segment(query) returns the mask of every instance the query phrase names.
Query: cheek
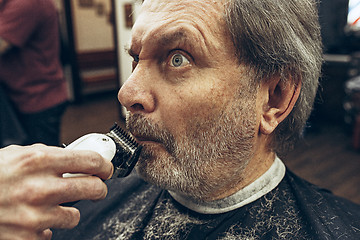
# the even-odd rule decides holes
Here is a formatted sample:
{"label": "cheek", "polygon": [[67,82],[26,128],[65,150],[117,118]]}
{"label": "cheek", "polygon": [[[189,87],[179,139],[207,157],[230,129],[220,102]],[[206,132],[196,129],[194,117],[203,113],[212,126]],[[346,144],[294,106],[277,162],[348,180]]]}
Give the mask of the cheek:
{"label": "cheek", "polygon": [[204,88],[204,86],[188,88],[185,90],[173,92],[171,98],[163,102],[163,107],[161,111],[161,117],[169,130],[175,135],[179,135],[182,136],[191,129],[196,128],[201,128],[202,125],[210,121],[215,121],[221,113],[224,107],[224,100],[227,98],[223,91],[219,91],[219,88],[211,87]]}
{"label": "cheek", "polygon": [[[234,80],[238,75],[238,71],[235,69],[220,70],[216,68],[191,71],[191,77],[188,76],[183,82],[176,84],[170,84],[162,87],[161,91],[162,95],[158,102],[162,122],[166,125],[167,129],[175,135],[181,135],[186,134],[186,130],[192,127],[200,127],[207,124],[214,123],[228,106],[232,103],[239,88],[238,83]],[[235,72],[237,73],[235,77]]]}

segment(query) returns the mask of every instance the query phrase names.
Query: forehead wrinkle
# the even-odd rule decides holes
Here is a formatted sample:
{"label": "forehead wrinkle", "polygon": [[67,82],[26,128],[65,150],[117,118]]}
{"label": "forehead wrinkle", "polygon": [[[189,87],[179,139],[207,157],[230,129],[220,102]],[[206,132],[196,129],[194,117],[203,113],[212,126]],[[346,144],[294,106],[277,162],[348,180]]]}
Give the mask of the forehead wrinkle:
{"label": "forehead wrinkle", "polygon": [[148,37],[152,39],[153,43],[155,43],[157,48],[163,48],[161,49],[172,48],[178,48],[188,47],[192,48],[192,51],[204,51],[204,40],[199,32],[192,28],[183,25],[181,26],[179,25],[173,28],[162,29],[160,28],[149,33]]}
{"label": "forehead wrinkle", "polygon": [[[202,19],[198,21],[194,21],[193,15],[188,14],[184,17],[180,19],[165,18],[153,19],[159,17],[159,15],[152,17],[153,14],[145,14],[142,22],[133,37],[132,43],[136,43],[139,52],[145,50],[143,57],[145,57],[147,50],[161,49],[175,47],[191,47],[193,52],[201,53],[201,54],[223,50],[223,44],[219,41],[220,37],[223,38],[224,34],[219,37],[210,37],[213,35],[219,35],[218,27],[214,29],[213,25],[209,26],[209,23]],[[160,24],[156,24],[157,20]],[[144,46],[147,49],[143,49]]]}
{"label": "forehead wrinkle", "polygon": [[214,26],[215,21],[217,23],[217,27],[223,28],[222,23],[224,23],[225,9],[225,3],[230,0],[227,0],[167,0],[147,0],[142,6],[140,11],[140,15],[145,12],[146,14],[153,13],[152,18],[154,19],[158,18],[159,22],[169,18],[173,18],[193,20],[195,22],[202,21],[210,26]]}
{"label": "forehead wrinkle", "polygon": [[179,11],[183,13],[185,12],[190,8],[194,8],[199,16],[205,16],[211,14],[216,14],[224,12],[224,6],[227,0],[205,0],[207,1],[201,0],[146,0],[142,6],[141,11],[154,12],[158,13],[161,12],[170,12],[174,13]]}
{"label": "forehead wrinkle", "polygon": [[153,55],[153,51],[171,48],[192,48],[185,50],[191,51],[201,52],[205,51],[205,38],[200,30],[190,22],[182,20],[175,20],[166,19],[157,24],[151,21],[151,16],[141,16],[142,19],[135,26],[131,42],[131,51],[139,54],[143,58],[147,58],[149,54]]}
{"label": "forehead wrinkle", "polygon": [[203,33],[206,28],[212,33],[215,29],[217,32],[222,29],[225,23],[224,18],[224,5],[216,1],[212,1],[213,3],[212,5],[210,1],[205,1],[201,0],[199,1],[193,0],[187,1],[185,0],[167,1],[172,3],[170,4],[166,4],[166,1],[162,0],[158,7],[149,9],[143,8],[144,13],[148,14],[148,20],[152,20],[155,22],[162,22],[166,25],[172,22],[175,24],[188,24],[201,29]]}

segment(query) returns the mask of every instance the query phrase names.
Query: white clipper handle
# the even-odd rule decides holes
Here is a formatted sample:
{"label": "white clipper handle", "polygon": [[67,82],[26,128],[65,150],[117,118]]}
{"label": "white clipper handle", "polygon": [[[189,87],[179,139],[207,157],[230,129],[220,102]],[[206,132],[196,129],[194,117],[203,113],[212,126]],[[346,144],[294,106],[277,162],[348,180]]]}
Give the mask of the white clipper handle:
{"label": "white clipper handle", "polygon": [[[66,149],[83,150],[89,150],[94,151],[98,153],[105,159],[111,162],[116,153],[116,145],[114,141],[108,136],[104,134],[95,133],[91,133],[81,137],[65,147]],[[70,177],[89,176],[86,174],[76,174],[66,173],[62,175],[64,176],[62,177]]]}

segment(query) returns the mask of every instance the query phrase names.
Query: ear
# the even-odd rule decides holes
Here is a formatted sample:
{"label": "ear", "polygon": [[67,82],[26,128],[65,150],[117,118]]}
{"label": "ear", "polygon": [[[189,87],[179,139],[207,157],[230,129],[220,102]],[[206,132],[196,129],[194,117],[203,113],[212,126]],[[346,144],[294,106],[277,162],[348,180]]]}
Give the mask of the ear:
{"label": "ear", "polygon": [[295,81],[293,79],[289,79],[285,81],[280,80],[280,76],[275,79],[269,80],[268,82],[263,84],[261,89],[261,94],[264,94],[262,98],[262,113],[260,121],[260,131],[262,134],[269,135],[273,132],[280,122],[281,122],[289,115],[293,108],[300,94],[301,86],[301,80]]}

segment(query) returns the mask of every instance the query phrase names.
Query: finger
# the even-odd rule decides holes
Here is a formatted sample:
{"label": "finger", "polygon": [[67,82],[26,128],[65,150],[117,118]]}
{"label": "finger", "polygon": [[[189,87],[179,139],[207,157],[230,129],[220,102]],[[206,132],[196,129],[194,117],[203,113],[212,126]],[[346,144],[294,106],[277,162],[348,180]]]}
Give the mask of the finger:
{"label": "finger", "polygon": [[[106,185],[100,178],[93,176],[88,176],[86,177],[78,177],[59,179],[57,182],[59,183],[54,183],[54,186],[47,188],[48,194],[43,197],[43,201],[55,204],[59,204],[67,202],[71,202],[81,200],[100,200],[105,198],[107,194],[108,190]],[[34,202],[37,202],[36,198]]]}
{"label": "finger", "polygon": [[19,227],[7,225],[8,226],[0,226],[0,239],[3,240],[41,240],[50,240],[52,236],[52,233],[50,229],[48,229],[44,231],[38,232],[36,230],[32,229],[19,228]]}
{"label": "finger", "polygon": [[89,177],[85,177],[67,178],[63,180],[67,181],[63,184],[65,184],[64,191],[61,195],[61,202],[56,202],[59,204],[67,202],[71,202],[81,200],[100,200],[105,198],[108,192],[106,184],[97,177],[91,176],[87,176]]}
{"label": "finger", "polygon": [[46,234],[46,237],[49,233],[47,230],[44,234],[44,230],[52,228],[70,229],[75,227],[79,223],[80,217],[80,213],[78,209],[71,207],[55,206],[50,207],[41,207],[29,209],[21,223],[21,227],[30,231],[34,231],[39,235]]}
{"label": "finger", "polygon": [[[57,205],[55,206],[44,206],[32,207],[24,206],[16,212],[19,216],[8,220],[0,225],[0,239],[6,239],[5,236],[12,236],[12,235],[21,237],[26,236],[32,234],[40,235],[49,236],[49,231],[43,231],[51,228],[64,228],[69,229],[75,227],[79,223],[80,217],[80,213],[78,209],[71,207],[65,207]],[[15,239],[14,237],[9,239]]]}
{"label": "finger", "polygon": [[113,171],[113,167],[112,163],[108,161],[101,157],[101,155],[93,151],[62,149],[67,153],[58,153],[60,154],[64,154],[59,161],[54,165],[57,169],[58,173],[62,174],[65,173],[83,173],[91,175],[95,175],[99,177],[104,180],[109,179],[112,175]]}
{"label": "finger", "polygon": [[39,234],[39,235],[38,239],[45,240],[51,240],[52,236],[52,231],[49,229],[47,229],[45,230]]}
{"label": "finger", "polygon": [[[44,236],[49,236],[51,232],[49,228],[66,229],[71,229],[78,225],[78,224],[80,220],[80,213],[78,209],[71,207],[56,206],[55,208],[51,208],[51,210],[47,210],[45,211],[43,220],[41,224],[39,224],[40,230],[42,230],[42,234],[44,234]],[[45,231],[43,230],[41,229],[46,229]]]}
{"label": "finger", "polygon": [[[28,178],[19,185],[14,190],[7,198],[6,204],[10,206],[14,203],[20,202],[32,206],[43,206],[56,205],[67,202],[70,202],[87,199],[92,200],[99,200],[105,198],[108,190],[106,184],[99,178],[95,176],[65,178],[48,176],[36,177]],[[0,213],[0,221],[2,215]]]}
{"label": "finger", "polygon": [[[34,173],[46,170],[48,173],[52,172],[58,175],[69,172],[72,173],[84,173],[98,176],[103,179],[106,180],[112,175],[113,169],[112,163],[102,158],[101,155],[93,151],[77,150],[73,150],[56,147],[51,147],[39,144],[28,146],[21,149],[21,151],[10,151],[17,156],[13,158],[17,161],[15,164],[20,171],[28,173]],[[17,146],[12,146],[12,150],[16,150]]]}

